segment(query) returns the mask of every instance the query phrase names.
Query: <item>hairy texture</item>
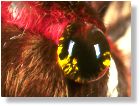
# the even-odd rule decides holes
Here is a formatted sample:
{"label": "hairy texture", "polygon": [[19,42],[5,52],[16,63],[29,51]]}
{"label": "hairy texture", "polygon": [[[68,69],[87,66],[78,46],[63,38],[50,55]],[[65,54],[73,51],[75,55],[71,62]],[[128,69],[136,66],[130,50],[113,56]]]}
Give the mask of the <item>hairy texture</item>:
{"label": "hairy texture", "polygon": [[[93,24],[94,24],[104,30],[104,26],[103,25],[97,17],[94,12],[95,11],[91,11],[83,4],[81,4],[75,8],[68,3],[70,2],[49,2],[42,4],[44,2],[2,2],[2,20],[8,22],[8,23],[17,25],[20,28],[28,29],[33,32],[36,33],[40,33],[46,37],[46,38],[51,39],[57,43],[57,45],[59,41],[58,41],[60,37],[61,37],[64,30],[67,25],[75,21],[85,22],[90,22]],[[73,4],[74,5],[76,2]],[[80,9],[80,13],[79,11]]]}
{"label": "hairy texture", "polygon": [[[100,29],[105,33],[105,29],[104,25],[94,10],[88,5],[84,2],[24,2],[2,2],[2,32],[1,36],[2,40],[1,57],[2,57],[1,62],[1,76],[2,76],[1,80],[2,96],[11,96],[9,97],[16,96],[101,96],[107,96],[107,89],[108,91],[107,83],[109,75],[108,71],[103,77],[96,81],[89,83],[83,84],[77,83],[65,77],[63,72],[61,68],[58,64],[57,48],[58,48],[59,39],[63,34],[65,30],[68,25],[74,22],[88,23],[92,24]],[[118,86],[119,96],[128,96],[127,88],[128,84],[126,80],[127,78],[126,69],[122,64],[121,60],[116,52],[118,52],[117,49],[109,39],[108,39],[111,46],[112,57],[114,58],[117,66],[119,66],[118,70],[119,84]]]}
{"label": "hairy texture", "polygon": [[[24,36],[18,39],[11,39],[9,42],[9,39],[12,35],[17,36],[23,32],[20,31],[16,28],[10,27],[8,26],[8,29],[4,30],[6,32],[2,32],[6,38],[6,39],[2,37],[2,41],[6,43],[3,49],[2,50],[2,80],[4,88],[2,91],[2,95],[9,96],[37,96],[66,96],[66,86],[64,80],[63,74],[61,70],[56,61],[56,52],[57,46],[52,43],[52,41],[44,39],[38,36],[28,33],[22,35]],[[7,26],[2,26],[6,27],[7,29]]]}
{"label": "hairy texture", "polygon": [[[88,84],[79,84],[72,81],[68,79],[64,78],[63,72],[59,66],[57,62],[57,55],[56,53],[57,47],[52,41],[40,36],[40,35],[37,36],[33,34],[28,32],[22,33],[22,30],[20,30],[16,27],[10,26],[8,26],[4,24],[2,27],[2,46],[3,44],[2,51],[2,96],[106,96],[107,89],[107,85],[104,83],[107,83],[108,76],[107,74],[102,78],[99,81]],[[13,39],[13,36],[18,36],[18,38]],[[23,34],[22,36],[20,35]]]}

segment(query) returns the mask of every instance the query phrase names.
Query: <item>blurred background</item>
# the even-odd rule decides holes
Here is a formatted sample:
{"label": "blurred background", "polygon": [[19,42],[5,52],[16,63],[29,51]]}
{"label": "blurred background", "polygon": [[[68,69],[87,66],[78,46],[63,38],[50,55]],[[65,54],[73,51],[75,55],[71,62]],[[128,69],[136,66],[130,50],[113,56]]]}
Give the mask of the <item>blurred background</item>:
{"label": "blurred background", "polygon": [[102,18],[107,29],[107,33],[109,37],[110,36],[112,40],[120,51],[121,51],[123,57],[121,57],[124,61],[125,59],[124,63],[127,68],[130,69],[131,48],[131,2],[129,1],[93,1],[91,4],[93,8],[95,8],[96,11],[100,13],[101,18]]}

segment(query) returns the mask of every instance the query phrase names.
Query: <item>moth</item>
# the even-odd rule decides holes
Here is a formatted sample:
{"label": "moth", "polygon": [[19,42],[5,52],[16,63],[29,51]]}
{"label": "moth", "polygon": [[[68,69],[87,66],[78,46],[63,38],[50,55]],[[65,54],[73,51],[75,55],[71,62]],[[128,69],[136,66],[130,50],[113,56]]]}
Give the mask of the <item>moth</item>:
{"label": "moth", "polygon": [[[1,84],[1,90],[2,96],[7,97],[21,96],[28,97],[58,97],[62,96],[67,97],[95,97],[118,96],[129,96],[127,89],[128,86],[126,70],[121,59],[116,55],[117,49],[111,40],[107,35],[105,26],[99,14],[90,4],[90,2],[56,2],[52,1],[47,2],[43,1],[37,2],[39,1],[21,1],[17,2],[9,1],[11,2],[1,1],[2,8],[2,12],[1,16],[2,22],[1,45],[2,43],[1,54]],[[108,83],[113,71],[115,71],[115,75],[114,80],[116,80],[116,85],[112,86],[112,90],[111,91]],[[113,66],[117,67],[119,64],[119,68],[112,69]]]}

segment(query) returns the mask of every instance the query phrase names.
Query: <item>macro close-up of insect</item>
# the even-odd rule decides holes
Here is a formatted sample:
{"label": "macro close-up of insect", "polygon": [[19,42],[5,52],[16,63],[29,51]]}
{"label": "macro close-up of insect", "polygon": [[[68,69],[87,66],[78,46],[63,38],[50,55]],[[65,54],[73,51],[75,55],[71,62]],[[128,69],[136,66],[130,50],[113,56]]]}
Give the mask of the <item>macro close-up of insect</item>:
{"label": "macro close-up of insect", "polygon": [[131,76],[130,65],[131,43],[129,40],[131,36],[131,4],[129,1],[125,2],[97,1],[26,1],[2,1],[1,4],[1,96],[4,97],[127,97],[131,96]]}

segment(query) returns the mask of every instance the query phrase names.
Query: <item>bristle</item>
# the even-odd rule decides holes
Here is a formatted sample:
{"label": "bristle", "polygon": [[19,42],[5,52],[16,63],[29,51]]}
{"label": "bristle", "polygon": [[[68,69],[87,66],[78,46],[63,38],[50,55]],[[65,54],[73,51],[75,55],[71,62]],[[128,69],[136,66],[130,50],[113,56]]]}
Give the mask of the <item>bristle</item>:
{"label": "bristle", "polygon": [[31,33],[24,32],[26,36],[22,36],[21,38],[13,39],[9,40],[8,37],[9,38],[13,35],[18,35],[16,34],[22,33],[22,31],[15,27],[11,26],[2,26],[2,34],[3,32],[2,39],[2,44],[7,41],[7,46],[2,48],[2,96],[53,96],[67,96],[67,87],[64,80],[64,76],[62,71],[56,61],[57,60],[56,53],[57,46],[50,40],[44,39],[44,37],[40,37]]}
{"label": "bristle", "polygon": [[11,24],[15,24],[16,25],[20,28],[29,29],[30,31],[38,33],[42,33],[45,37],[54,40],[57,44],[59,39],[59,38],[62,34],[67,24],[73,20],[75,19],[70,17],[69,16],[69,20],[65,15],[66,13],[62,10],[61,9],[58,5],[55,5],[55,4],[48,9],[44,9],[39,6],[41,5],[37,5],[36,2],[2,2],[2,19]]}
{"label": "bristle", "polygon": [[[95,25],[102,29],[104,29],[104,25],[100,22],[99,21],[95,14],[86,14],[87,10],[83,10],[79,5],[79,9],[75,10],[77,12],[74,12],[68,8],[64,2],[65,6],[65,10],[61,7],[64,6],[64,5],[60,5],[59,3],[53,2],[47,7],[49,8],[43,8],[40,2],[4,2],[3,0],[2,5],[2,21],[4,21],[10,24],[12,24],[16,25],[20,28],[22,28],[25,30],[29,30],[34,33],[39,33],[46,37],[47,39],[51,39],[52,40],[57,44],[59,43],[59,39],[62,35],[67,25],[74,22],[79,20],[82,22],[90,22]],[[83,11],[86,12],[81,14],[79,14],[79,11]],[[85,16],[83,15],[85,14]],[[47,3],[46,4],[47,6]]]}

